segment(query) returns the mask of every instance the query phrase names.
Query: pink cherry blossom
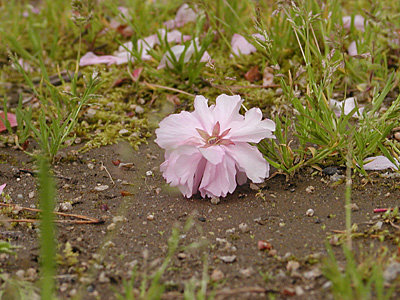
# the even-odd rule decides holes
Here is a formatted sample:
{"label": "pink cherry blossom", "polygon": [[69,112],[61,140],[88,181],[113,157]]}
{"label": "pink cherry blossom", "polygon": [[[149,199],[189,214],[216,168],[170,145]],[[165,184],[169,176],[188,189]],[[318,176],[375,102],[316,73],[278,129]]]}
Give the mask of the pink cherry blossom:
{"label": "pink cherry blossom", "polygon": [[196,96],[194,102],[195,111],[191,112],[184,111],[178,114],[170,115],[160,122],[160,126],[156,131],[157,137],[155,141],[161,148],[165,149],[165,161],[160,168],[166,181],[172,186],[177,186],[184,196],[189,198],[199,190],[202,197],[224,197],[229,193],[233,193],[237,185],[245,183],[248,178],[254,182],[259,183],[269,176],[269,165],[257,148],[257,147],[248,143],[257,143],[266,138],[274,138],[275,123],[269,119],[262,120],[262,114],[260,108],[253,108],[247,111],[244,116],[238,113],[243,101],[239,95],[229,96],[224,94],[217,97],[215,105],[208,106],[208,100],[202,96]]}

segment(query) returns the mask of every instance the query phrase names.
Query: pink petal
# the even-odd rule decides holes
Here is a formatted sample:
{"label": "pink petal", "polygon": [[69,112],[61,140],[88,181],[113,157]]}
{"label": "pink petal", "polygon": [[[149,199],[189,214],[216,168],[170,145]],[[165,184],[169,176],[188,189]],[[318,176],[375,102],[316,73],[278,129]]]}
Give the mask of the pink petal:
{"label": "pink petal", "polygon": [[[348,115],[356,106],[355,98],[353,97],[349,98],[348,98],[343,101],[338,101],[331,99],[330,101],[330,105],[334,111],[336,115],[336,116],[340,116],[342,112],[342,108],[345,115]],[[344,105],[344,109],[343,107]]]}
{"label": "pink petal", "polygon": [[242,142],[250,142],[257,143],[261,140],[265,138],[275,138],[275,136],[271,133],[275,131],[275,124],[272,120],[266,119],[262,121],[262,114],[259,108],[252,108],[246,112],[245,116],[243,121],[238,121],[230,123],[231,130],[226,137],[226,138],[231,140],[233,143]]}
{"label": "pink petal", "polygon": [[203,96],[199,95],[195,97],[194,102],[194,106],[195,110],[193,113],[193,115],[199,122],[201,124],[199,128],[204,130],[205,131],[210,135],[214,126],[216,122],[214,118],[214,114],[213,112],[215,107],[214,105],[208,106],[208,100]]}
{"label": "pink petal", "polygon": [[155,141],[161,148],[166,149],[175,149],[180,146],[186,144],[202,146],[202,140],[196,128],[202,129],[202,126],[198,119],[191,113],[184,111],[180,113],[171,115],[162,120],[159,125],[160,127],[156,129],[156,133],[157,137]]}
{"label": "pink petal", "polygon": [[200,61],[203,62],[207,62],[211,60],[211,57],[207,51],[206,50],[202,56]]}
{"label": "pink petal", "polygon": [[202,197],[225,197],[229,193],[233,193],[237,185],[235,179],[237,170],[236,172],[235,162],[230,157],[226,156],[220,164],[214,165],[210,163],[207,163],[204,172],[203,178],[200,185],[199,190]]}
{"label": "pink petal", "polygon": [[234,34],[232,38],[231,43],[233,53],[239,56],[240,55],[247,55],[251,53],[256,52],[256,48],[250,43],[241,35],[237,34]]}
{"label": "pink petal", "polygon": [[178,28],[183,26],[187,23],[191,22],[195,22],[197,18],[197,15],[195,11],[189,7],[189,5],[185,3],[178,9],[174,22],[176,27]]}
{"label": "pink petal", "polygon": [[0,186],[0,196],[2,194],[5,187],[6,187],[6,183],[5,183],[1,185]]}
{"label": "pink petal", "polygon": [[166,154],[166,161],[160,166],[160,170],[163,172],[163,176],[171,186],[177,186],[184,195],[189,198],[192,194],[196,192],[203,174],[206,161],[195,147],[187,146],[183,146],[170,153]]}
{"label": "pink petal", "polygon": [[221,129],[221,133],[227,129],[230,128],[230,124],[235,121],[243,121],[244,117],[238,113],[243,102],[243,101],[239,95],[230,96],[223,94],[216,98],[216,104],[213,113],[215,122],[219,121]]}
{"label": "pink petal", "polygon": [[[9,122],[11,127],[16,127],[18,125],[16,117],[16,115],[12,113],[7,112],[7,119]],[[7,130],[4,123],[5,117],[5,116],[4,112],[0,112],[0,132]]]}
{"label": "pink petal", "polygon": [[175,20],[169,20],[163,23],[163,25],[168,29],[172,29],[176,27],[175,22]]}
{"label": "pink petal", "polygon": [[[157,68],[158,70],[167,66],[170,68],[174,67],[173,66],[172,61],[173,61],[171,56],[169,52],[167,52],[163,57],[160,62],[160,63]],[[175,46],[174,46],[170,49],[174,55],[175,58],[178,62],[185,49],[185,45],[177,45]],[[194,52],[194,46],[192,45],[186,50],[185,55],[184,62],[189,62],[190,58]]]}
{"label": "pink petal", "polygon": [[262,41],[265,41],[265,38],[262,34],[258,33],[254,33],[256,34],[252,34],[253,38],[255,38]]}
{"label": "pink petal", "polygon": [[255,183],[263,182],[264,179],[269,176],[269,165],[262,155],[258,150],[257,147],[251,145],[247,143],[237,143],[237,144],[225,147],[225,152],[235,161],[239,171],[246,173],[247,177]]}
{"label": "pink petal", "polygon": [[354,41],[352,42],[351,42],[347,50],[349,55],[350,56],[354,56],[358,55],[357,46],[355,41]]}
{"label": "pink petal", "polygon": [[132,77],[134,80],[134,82],[137,82],[143,69],[143,67],[139,67],[141,68],[134,69],[132,73]]}
{"label": "pink petal", "polygon": [[[378,156],[374,157],[370,157],[364,160],[364,165],[363,166],[365,170],[382,170],[387,169],[389,168],[394,170],[398,170],[398,167],[387,158],[388,157],[382,156]],[[398,165],[398,161],[394,158],[394,159]]]}
{"label": "pink petal", "polygon": [[214,165],[220,164],[223,161],[225,154],[224,148],[216,146],[218,147],[198,148],[198,149],[205,159],[209,162]]}
{"label": "pink petal", "polygon": [[[364,26],[365,19],[360,15],[355,15],[354,18],[354,24],[355,28],[363,32],[365,31]],[[344,29],[345,28],[350,30],[352,17],[350,16],[345,16],[342,19]]]}
{"label": "pink petal", "polygon": [[102,64],[104,63],[109,65],[112,64],[116,63],[118,59],[117,57],[109,55],[102,56],[98,56],[91,52],[89,52],[87,53],[81,57],[79,65],[82,66],[92,65],[97,64]]}

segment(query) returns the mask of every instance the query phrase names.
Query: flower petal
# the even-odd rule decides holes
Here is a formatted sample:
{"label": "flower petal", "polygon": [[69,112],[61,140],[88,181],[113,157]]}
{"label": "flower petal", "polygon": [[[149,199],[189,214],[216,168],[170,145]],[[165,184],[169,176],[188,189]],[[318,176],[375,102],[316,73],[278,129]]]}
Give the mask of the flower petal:
{"label": "flower petal", "polygon": [[220,164],[224,158],[225,154],[225,152],[223,148],[218,146],[211,146],[213,147],[203,148],[198,148],[198,149],[205,159],[214,165]]}
{"label": "flower petal", "polygon": [[[7,120],[8,120],[11,127],[15,127],[18,125],[16,117],[16,115],[12,113],[8,112],[7,113]],[[7,129],[5,125],[4,126],[5,114],[4,112],[0,112],[0,132],[4,131]]]}
{"label": "flower petal", "polygon": [[[365,170],[378,170],[391,169],[398,170],[398,167],[387,158],[388,157],[382,156],[374,156],[376,157],[371,157],[367,158],[364,160],[364,164],[363,166]],[[398,165],[398,161],[394,158],[394,159]]]}
{"label": "flower petal", "polygon": [[201,137],[195,128],[203,128],[202,125],[193,113],[183,111],[180,113],[171,115],[162,120],[159,125],[160,126],[155,132],[157,136],[155,141],[161,148],[166,149],[175,149],[180,146],[186,144],[202,146],[203,144]]}
{"label": "flower petal", "polygon": [[244,121],[238,122],[232,122],[230,126],[232,130],[227,134],[226,138],[231,140],[233,143],[242,142],[250,142],[257,143],[261,140],[265,138],[276,138],[272,133],[275,129],[275,124],[272,120],[266,119],[262,121],[262,114],[260,108],[252,108],[246,112],[245,116]]}
{"label": "flower petal", "polygon": [[250,43],[246,40],[246,38],[241,35],[235,33],[232,38],[231,43],[233,53],[239,56],[240,55],[247,55],[251,53],[256,52],[256,48]]}
{"label": "flower petal", "polygon": [[269,165],[267,161],[263,158],[262,154],[258,151],[257,147],[251,145],[247,143],[237,143],[237,144],[225,147],[225,152],[235,161],[239,171],[246,173],[247,177],[255,183],[263,182],[264,179],[269,176]]}
{"label": "flower petal", "polygon": [[1,185],[0,186],[0,196],[2,194],[4,189],[6,185],[6,183],[5,183]]}
{"label": "flower petal", "polygon": [[216,104],[213,112],[214,116],[214,122],[218,121],[220,124],[221,132],[225,131],[225,130],[230,128],[230,123],[237,121],[243,121],[243,116],[239,114],[240,107],[243,101],[239,95],[230,96],[223,94],[216,98]]}
{"label": "flower petal", "polygon": [[210,163],[207,163],[204,172],[203,178],[200,185],[199,190],[203,198],[204,197],[225,197],[229,191],[229,193],[233,193],[237,185],[235,179],[237,170],[236,169],[234,160],[227,156],[225,156],[224,160],[220,164],[214,165]]}

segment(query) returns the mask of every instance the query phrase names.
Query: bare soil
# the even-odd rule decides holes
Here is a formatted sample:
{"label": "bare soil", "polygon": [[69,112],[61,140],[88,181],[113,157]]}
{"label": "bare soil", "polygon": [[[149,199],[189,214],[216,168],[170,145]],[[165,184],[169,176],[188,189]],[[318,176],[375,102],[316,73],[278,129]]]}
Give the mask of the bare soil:
{"label": "bare soil", "polygon": [[[163,151],[150,139],[147,145],[143,145],[136,152],[127,144],[123,143],[92,150],[84,154],[78,153],[72,148],[66,149],[53,169],[57,179],[58,209],[69,213],[98,218],[105,222],[98,224],[57,224],[59,248],[57,286],[58,296],[63,299],[115,299],[116,291],[123,293],[122,281],[130,279],[133,269],[137,268],[136,289],[145,274],[151,274],[160,267],[168,253],[168,240],[174,227],[183,228],[190,218],[194,223],[193,229],[180,235],[181,248],[175,254],[161,281],[167,285],[164,299],[183,299],[184,284],[193,277],[199,285],[203,275],[204,263],[208,263],[206,273],[211,276],[209,290],[215,293],[216,299],[299,299],[333,299],[327,280],[321,274],[322,262],[327,253],[326,242],[335,242],[332,230],[345,230],[344,183],[332,185],[330,176],[309,168],[289,180],[283,175],[277,175],[257,186],[245,184],[215,205],[197,195],[187,200],[175,189],[168,187],[158,168],[163,159]],[[27,269],[39,270],[38,223],[6,223],[0,229],[0,239],[10,241],[16,248],[16,255],[1,255],[0,268],[11,276],[37,281],[38,276]],[[21,170],[35,171],[34,161],[23,152],[7,147],[0,149],[0,183],[8,183],[5,192],[12,197],[11,203],[30,208],[38,208],[37,178]],[[370,175],[374,182],[363,185],[361,176],[355,175],[351,201],[357,205],[351,219],[360,226],[357,232],[364,233],[376,220],[372,209],[380,207],[393,207],[397,205],[400,193],[395,179],[381,178],[378,173]],[[389,256],[398,252],[394,238],[398,235],[388,223],[381,228],[390,232],[385,241],[379,241],[378,235],[366,234],[352,241],[361,257],[373,249],[388,247]],[[22,211],[12,214],[4,208],[5,218],[39,218],[36,214]],[[268,241],[273,250],[259,250],[258,241]],[[184,247],[194,242],[205,242],[192,251]],[[133,163],[133,167],[121,167],[114,164],[118,160],[124,163]],[[339,259],[343,262],[341,247],[334,247]],[[314,209],[314,216],[306,215],[308,209]],[[56,217],[60,219],[77,220],[69,217]],[[395,293],[392,299],[398,299],[400,293]],[[62,204],[71,202],[72,208]],[[72,248],[66,251],[68,242]]]}

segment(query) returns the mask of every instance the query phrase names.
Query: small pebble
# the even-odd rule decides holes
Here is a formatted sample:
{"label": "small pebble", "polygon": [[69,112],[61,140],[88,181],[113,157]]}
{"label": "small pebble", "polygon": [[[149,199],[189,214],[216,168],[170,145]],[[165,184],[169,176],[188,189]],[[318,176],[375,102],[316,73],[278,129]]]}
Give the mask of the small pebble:
{"label": "small pebble", "polygon": [[141,114],[144,113],[144,109],[140,106],[136,106],[135,111],[137,114]]}
{"label": "small pebble", "polygon": [[273,257],[277,255],[277,250],[276,249],[272,249],[268,252],[268,256],[269,256]]}
{"label": "small pebble", "polygon": [[96,186],[94,189],[94,190],[99,191],[104,191],[108,189],[110,187],[107,185],[98,185],[100,186]]}
{"label": "small pebble", "polygon": [[35,192],[33,191],[29,193],[28,196],[30,199],[34,198],[35,194]]}
{"label": "small pebble", "polygon": [[116,224],[114,223],[112,223],[108,225],[107,228],[108,231],[112,231],[116,228]]}
{"label": "small pebble", "polygon": [[16,277],[18,277],[20,279],[24,279],[25,273],[25,271],[21,269],[19,270],[15,273]]}
{"label": "small pebble", "polygon": [[214,269],[210,277],[213,282],[217,282],[223,280],[225,276],[223,272],[219,269]]}
{"label": "small pebble", "polygon": [[248,225],[244,223],[240,223],[242,224],[239,224],[239,229],[242,233],[246,233],[250,232],[250,229]]}
{"label": "small pebble", "polygon": [[286,266],[287,271],[291,272],[292,273],[298,270],[300,266],[300,263],[296,261],[289,261]]}
{"label": "small pebble", "polygon": [[210,204],[216,205],[220,203],[220,198],[218,197],[212,197],[210,201],[212,203]]}
{"label": "small pebble", "polygon": [[92,163],[88,163],[87,165],[88,169],[93,170],[94,168],[94,164]]}
{"label": "small pebble", "polygon": [[243,276],[247,278],[251,277],[254,273],[254,269],[252,267],[248,267],[250,268],[242,269],[239,271],[241,274]]}
{"label": "small pebble", "polygon": [[216,220],[220,222],[223,221],[223,218],[219,217],[216,219]]}
{"label": "small pebble", "polygon": [[201,222],[205,222],[206,220],[206,218],[205,218],[201,216],[202,217],[198,217],[198,220]]}
{"label": "small pebble", "polygon": [[102,271],[99,276],[99,282],[102,283],[109,283],[110,281],[111,280],[107,277],[105,272],[103,271]]}
{"label": "small pebble", "polygon": [[153,175],[153,172],[151,171],[146,171],[146,176],[150,176],[149,177]]}
{"label": "small pebble", "polygon": [[113,241],[109,241],[104,244],[104,248],[111,248],[115,247],[115,243],[111,242]]}
{"label": "small pebble", "polygon": [[303,288],[300,286],[295,286],[295,290],[296,296],[301,296],[305,293]]}
{"label": "small pebble", "polygon": [[306,192],[309,193],[313,193],[315,191],[315,187],[313,186],[309,186],[306,188]]}
{"label": "small pebble", "polygon": [[23,195],[22,194],[18,194],[17,197],[19,199],[23,199]]}
{"label": "small pebble", "polygon": [[153,221],[155,218],[155,216],[151,214],[149,215],[145,218],[149,221]]}
{"label": "small pebble", "polygon": [[257,185],[253,183],[250,183],[250,189],[254,190],[255,191],[259,191],[260,189],[261,188]]}
{"label": "small pebble", "polygon": [[226,263],[234,263],[232,262],[236,261],[236,255],[233,255],[229,256],[221,256],[219,257],[221,261],[225,262]]}
{"label": "small pebble", "polygon": [[126,222],[127,220],[128,219],[124,216],[116,216],[114,217],[113,217],[112,221],[115,223],[122,222]]}
{"label": "small pebble", "polygon": [[64,212],[71,211],[73,208],[71,203],[69,202],[62,202],[64,203],[60,203],[59,207],[59,211]]}
{"label": "small pebble", "polygon": [[259,250],[270,250],[272,249],[272,245],[268,242],[263,240],[259,240],[257,244]]}
{"label": "small pebble", "polygon": [[309,209],[306,211],[306,215],[309,217],[315,216],[314,215],[314,210],[313,209]]}
{"label": "small pebble", "polygon": [[178,258],[182,260],[183,259],[187,258],[187,255],[184,253],[179,253],[178,256]]}
{"label": "small pebble", "polygon": [[125,129],[121,129],[119,132],[120,135],[123,135],[129,133],[129,130]]}
{"label": "small pebble", "polygon": [[394,135],[394,138],[398,141],[400,141],[400,132],[396,132]]}

